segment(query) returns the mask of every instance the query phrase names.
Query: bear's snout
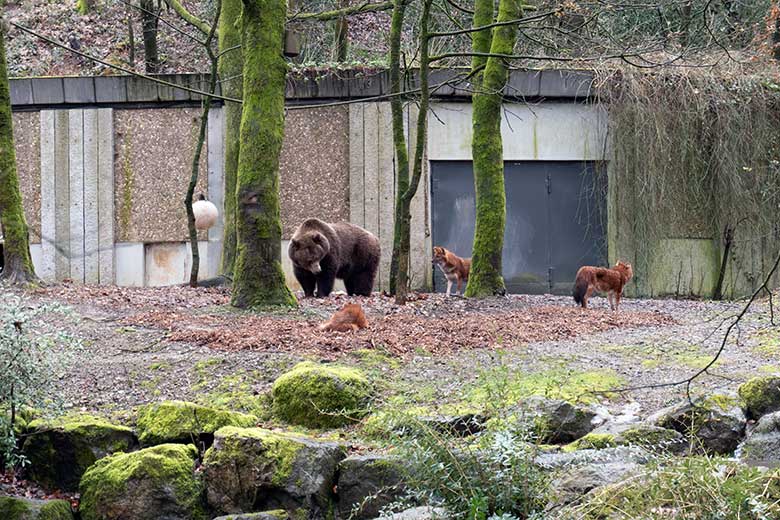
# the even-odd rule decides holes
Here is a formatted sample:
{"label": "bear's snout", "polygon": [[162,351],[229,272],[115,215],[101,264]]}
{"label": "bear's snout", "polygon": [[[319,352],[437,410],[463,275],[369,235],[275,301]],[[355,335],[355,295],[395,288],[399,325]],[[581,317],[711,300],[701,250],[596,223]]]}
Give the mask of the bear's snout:
{"label": "bear's snout", "polygon": [[314,274],[319,274],[321,271],[321,267],[319,263],[320,262],[315,262],[309,267],[309,271],[313,273]]}

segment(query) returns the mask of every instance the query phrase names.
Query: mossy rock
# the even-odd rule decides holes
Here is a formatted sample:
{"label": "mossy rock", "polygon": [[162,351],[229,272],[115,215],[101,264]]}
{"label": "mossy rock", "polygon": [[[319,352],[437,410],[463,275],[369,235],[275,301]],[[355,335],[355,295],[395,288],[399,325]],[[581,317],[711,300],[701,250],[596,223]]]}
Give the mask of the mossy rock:
{"label": "mossy rock", "polygon": [[780,411],[780,377],[765,376],[751,379],[738,388],[738,393],[740,397],[744,402],[743,406],[746,416],[750,419],[757,420],[763,415],[777,411]]}
{"label": "mossy rock", "polygon": [[195,473],[195,463],[198,453],[194,445],[164,444],[131,453],[118,453],[100,460],[83,475],[80,488],[81,496],[80,511],[82,520],[93,520],[131,518],[135,520],[172,519],[185,519],[198,520],[207,518],[202,500],[202,483]]}
{"label": "mossy rock", "polygon": [[563,447],[563,451],[567,452],[585,449],[603,449],[618,446],[614,435],[607,433],[598,433],[592,432],[579,439]]}
{"label": "mossy rock", "polygon": [[66,491],[74,491],[78,489],[80,479],[86,470],[99,459],[116,452],[125,452],[136,448],[137,440],[132,430],[126,427],[112,424],[103,419],[90,416],[82,416],[51,421],[34,420],[29,423],[28,434],[23,444],[22,451],[29,461],[28,475],[33,480],[49,488],[56,488]]}
{"label": "mossy rock", "polygon": [[214,443],[204,456],[203,471],[207,500],[212,509],[218,514],[235,514],[247,511],[260,511],[281,507],[290,512],[305,509],[314,517],[325,516],[331,507],[338,463],[345,457],[344,448],[334,443],[318,441],[307,437],[271,431],[259,428],[244,428],[226,427],[215,432]]}
{"label": "mossy rock", "polygon": [[532,396],[522,401],[514,413],[516,419],[522,423],[526,423],[527,427],[536,434],[542,443],[555,444],[566,444],[583,437],[594,429],[593,420],[596,414],[591,410],[584,407],[578,406],[563,400],[549,399],[537,396]]}
{"label": "mossy rock", "polygon": [[657,412],[648,418],[648,423],[660,427],[674,430],[682,434],[695,451],[711,454],[730,454],[735,450],[744,436],[746,425],[746,418],[739,405],[739,399],[735,396],[715,394],[704,398],[696,399],[693,403],[686,401],[668,407]]}
{"label": "mossy rock", "polygon": [[378,518],[383,508],[401,499],[405,491],[402,480],[403,468],[400,460],[389,457],[385,455],[373,454],[369,455],[354,455],[340,461],[338,475],[338,506],[341,518],[350,518],[356,520]]}
{"label": "mossy rock", "polygon": [[137,429],[140,442],[145,446],[167,443],[189,443],[199,438],[204,434],[212,434],[217,430],[226,426],[249,427],[256,425],[259,420],[253,415],[246,414],[202,406],[194,403],[179,401],[164,401],[143,406],[139,411],[137,421]]}
{"label": "mossy rock", "polygon": [[0,517],[3,520],[73,520],[73,516],[70,504],[64,500],[37,500],[13,497],[0,497]]}
{"label": "mossy rock", "polygon": [[280,418],[290,423],[312,428],[330,428],[343,426],[367,414],[367,408],[373,393],[373,386],[366,377],[357,370],[348,367],[324,365],[310,362],[304,362],[298,364],[290,371],[279,377],[274,383],[272,389],[274,413]]}
{"label": "mossy rock", "polygon": [[563,450],[567,452],[584,449],[602,449],[620,446],[638,446],[651,450],[661,452],[679,453],[688,446],[681,433],[673,430],[643,423],[635,423],[631,424],[608,424],[600,427],[580,439],[564,447]]}

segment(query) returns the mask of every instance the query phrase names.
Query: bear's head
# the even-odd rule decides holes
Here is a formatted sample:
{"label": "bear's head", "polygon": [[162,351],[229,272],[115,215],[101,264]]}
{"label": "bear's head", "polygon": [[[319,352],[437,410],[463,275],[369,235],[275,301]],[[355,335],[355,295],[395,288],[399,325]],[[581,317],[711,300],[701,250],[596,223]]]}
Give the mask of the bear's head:
{"label": "bear's head", "polygon": [[312,231],[302,235],[294,237],[290,243],[288,251],[289,256],[293,263],[300,268],[309,271],[314,274],[318,274],[321,270],[320,262],[328,253],[330,249],[330,245],[328,239],[321,233],[316,231]]}

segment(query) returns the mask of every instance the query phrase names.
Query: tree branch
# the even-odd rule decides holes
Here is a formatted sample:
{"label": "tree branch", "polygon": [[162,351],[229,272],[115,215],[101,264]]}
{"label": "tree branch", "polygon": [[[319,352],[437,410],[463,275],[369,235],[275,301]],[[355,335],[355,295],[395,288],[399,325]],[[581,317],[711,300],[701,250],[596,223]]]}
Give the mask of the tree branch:
{"label": "tree branch", "polygon": [[206,22],[200,19],[188,11],[179,0],[165,0],[165,3],[175,11],[181,18],[204,34],[208,36],[211,31],[211,26]]}
{"label": "tree branch", "polygon": [[[528,17],[512,20],[492,23],[487,25],[452,31],[434,32],[429,33],[429,38],[453,36],[476,32],[496,27],[519,24],[546,18],[562,11],[560,8],[555,10]],[[526,9],[530,6],[525,6],[522,8]]]}
{"label": "tree branch", "polygon": [[394,2],[390,1],[378,3],[365,2],[365,3],[334,10],[315,13],[299,13],[289,16],[288,21],[301,21],[306,20],[327,21],[348,16],[370,12],[378,12],[390,10],[394,7]]}

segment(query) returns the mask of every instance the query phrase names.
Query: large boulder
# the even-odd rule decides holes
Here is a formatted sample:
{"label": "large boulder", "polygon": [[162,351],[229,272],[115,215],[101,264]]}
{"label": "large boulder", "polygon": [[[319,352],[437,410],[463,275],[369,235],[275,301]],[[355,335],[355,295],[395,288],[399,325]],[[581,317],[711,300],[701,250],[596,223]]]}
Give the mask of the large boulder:
{"label": "large boulder", "polygon": [[274,414],[290,423],[312,428],[325,428],[338,427],[349,423],[365,415],[373,392],[373,387],[369,380],[356,369],[339,366],[325,365],[304,361],[279,377],[273,384],[272,390]]}
{"label": "large boulder", "polygon": [[175,520],[198,520],[206,518],[203,501],[203,490],[201,482],[195,472],[195,464],[198,454],[194,445],[164,444],[131,453],[118,453],[100,460],[83,475],[80,488],[81,495],[80,510],[82,520],[154,520],[158,519]]}
{"label": "large boulder", "polygon": [[70,504],[64,500],[37,500],[24,498],[10,497],[0,497],[0,519],[5,520],[73,520],[73,516]]}
{"label": "large boulder", "polygon": [[226,427],[215,432],[214,443],[204,456],[203,471],[208,503],[218,514],[234,514],[249,511],[284,509],[295,515],[305,514],[310,518],[325,517],[334,502],[334,488],[338,463],[345,457],[344,448],[334,443],[317,441],[306,437],[283,433],[278,433],[259,428],[244,428]]}
{"label": "large boulder", "polygon": [[774,412],[762,416],[747,438],[740,447],[739,451],[740,459],[751,464],[763,465],[775,467],[780,463],[780,412]]}
{"label": "large boulder", "polygon": [[562,400],[554,400],[535,396],[522,401],[515,414],[523,421],[529,423],[542,442],[554,444],[564,444],[577,440],[592,431],[595,427],[593,421],[596,416],[594,412],[586,408],[578,406]]}
{"label": "large boulder", "polygon": [[129,428],[112,424],[102,419],[88,416],[52,421],[33,420],[29,425],[29,432],[23,444],[22,451],[29,461],[28,475],[33,480],[49,488],[57,488],[67,491],[77,491],[82,474],[99,459],[116,452],[129,451],[137,447],[137,441],[133,431]]}
{"label": "large boulder", "polygon": [[399,461],[383,455],[356,455],[345,458],[339,465],[337,490],[338,500],[338,507],[341,517],[358,520],[373,518],[379,515],[380,510],[402,496],[404,489],[402,483],[402,470]]}
{"label": "large boulder", "polygon": [[191,443],[198,440],[204,441],[204,436],[210,438],[217,429],[227,426],[248,427],[256,425],[258,421],[257,416],[206,407],[192,403],[180,401],[165,401],[144,406],[138,411],[137,426],[139,441],[144,445],[151,445],[167,443]]}
{"label": "large boulder", "polygon": [[780,411],[780,377],[766,376],[751,379],[738,387],[738,394],[745,404],[743,404],[746,416],[750,419],[756,420],[768,413]]}
{"label": "large boulder", "polygon": [[713,454],[730,454],[736,449],[744,435],[746,424],[746,418],[739,405],[739,401],[736,397],[724,395],[714,395],[702,399],[698,399],[693,403],[685,401],[661,410],[657,412],[648,418],[648,423],[677,431],[690,440],[693,447],[698,451],[702,451]]}

